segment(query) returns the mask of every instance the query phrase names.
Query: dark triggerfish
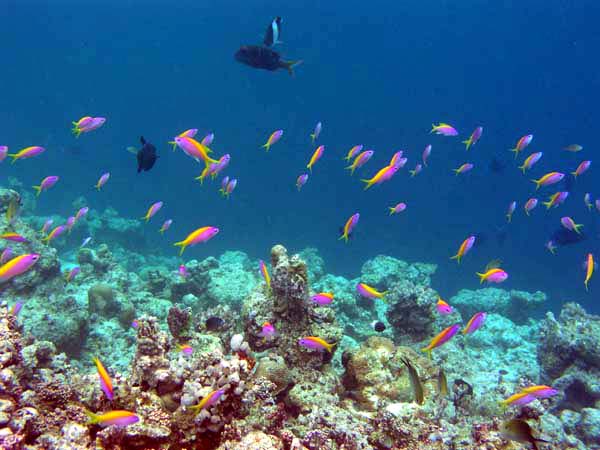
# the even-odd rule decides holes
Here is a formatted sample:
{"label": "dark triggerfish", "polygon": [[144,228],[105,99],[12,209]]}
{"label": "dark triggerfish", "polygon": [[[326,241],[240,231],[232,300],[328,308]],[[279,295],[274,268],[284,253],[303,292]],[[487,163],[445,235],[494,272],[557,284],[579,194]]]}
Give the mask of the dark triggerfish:
{"label": "dark triggerfish", "polygon": [[235,54],[235,59],[239,62],[254,68],[262,69],[270,71],[275,71],[282,68],[287,70],[290,75],[293,75],[293,68],[301,63],[303,61],[288,61],[282,60],[279,53],[267,47],[252,45],[246,45],[241,47]]}
{"label": "dark triggerfish", "polygon": [[157,158],[156,149],[153,145],[145,140],[143,136],[140,139],[142,146],[138,151],[136,156],[138,165],[137,171],[139,174],[142,170],[145,171],[149,171],[153,167],[155,163]]}

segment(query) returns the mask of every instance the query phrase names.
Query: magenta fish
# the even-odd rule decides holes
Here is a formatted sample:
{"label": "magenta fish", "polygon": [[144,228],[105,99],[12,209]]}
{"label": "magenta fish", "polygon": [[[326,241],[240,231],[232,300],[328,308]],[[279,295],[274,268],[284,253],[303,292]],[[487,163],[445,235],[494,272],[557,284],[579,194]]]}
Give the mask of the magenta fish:
{"label": "magenta fish", "polygon": [[421,164],[417,164],[414,169],[410,171],[411,177],[413,177],[419,174],[422,170],[422,166]]}
{"label": "magenta fish", "polygon": [[466,334],[471,334],[477,330],[482,327],[485,322],[487,316],[485,312],[478,312],[473,315],[461,333]]}
{"label": "magenta fish", "polygon": [[524,209],[527,215],[529,215],[530,211],[534,209],[537,205],[538,203],[538,199],[536,198],[532,198],[528,199],[524,206]]}
{"label": "magenta fish", "polygon": [[302,174],[297,178],[296,185],[296,186],[299,192],[301,189],[306,183],[308,179],[308,174]]}
{"label": "magenta fish", "polygon": [[181,264],[178,269],[178,272],[181,277],[185,279],[189,276],[186,266],[183,264]]}
{"label": "magenta fish", "polygon": [[578,166],[575,171],[571,172],[572,175],[576,178],[580,175],[587,171],[591,165],[591,161],[589,160],[585,160],[587,161],[582,161]]}
{"label": "magenta fish", "polygon": [[462,143],[466,145],[466,150],[469,150],[469,148],[477,143],[481,137],[483,132],[483,127],[479,126],[478,126],[467,140],[463,141]]}
{"label": "magenta fish", "polygon": [[407,207],[406,203],[402,202],[399,203],[392,207],[389,207],[390,213],[390,215],[396,214],[404,211]]}
{"label": "magenta fish", "polygon": [[13,257],[13,251],[11,247],[6,247],[2,252],[0,256],[0,264],[3,264],[9,260]]}
{"label": "magenta fish", "polygon": [[320,306],[324,306],[329,305],[333,302],[334,298],[334,294],[329,292],[324,292],[316,294],[315,295],[311,297],[312,301]]}
{"label": "magenta fish", "polygon": [[80,267],[76,266],[77,267],[74,267],[67,273],[66,278],[66,282],[68,283],[72,281],[80,272]]}
{"label": "magenta fish", "polygon": [[46,191],[47,190],[53,186],[59,181],[59,177],[57,176],[47,176],[41,181],[40,185],[34,186],[33,187],[36,191],[36,196],[39,196],[42,191]]}
{"label": "magenta fish", "polygon": [[0,146],[0,163],[4,161],[8,154],[8,146]]}
{"label": "magenta fish", "polygon": [[[207,147],[211,147],[210,146],[213,142],[215,137],[214,133],[209,133],[201,140],[201,144]],[[194,137],[192,136],[187,136],[190,137]]]}
{"label": "magenta fish", "polygon": [[41,230],[41,233],[45,234],[53,223],[53,219],[47,219],[44,224]]}
{"label": "magenta fish", "polygon": [[21,310],[23,306],[23,303],[19,301],[18,301],[14,303],[10,310],[10,314],[14,315],[12,316],[17,316]]}
{"label": "magenta fish", "polygon": [[76,221],[74,216],[69,216],[66,223],[66,227],[68,231],[68,233],[70,233]]}
{"label": "magenta fish", "polygon": [[427,167],[427,161],[431,153],[432,149],[432,145],[430,144],[428,145],[427,145],[423,151],[422,156],[422,161],[424,166]]}
{"label": "magenta fish", "polygon": [[78,210],[75,216],[75,220],[77,221],[82,218],[86,216],[89,210],[89,207],[85,206],[87,207],[83,207]]}
{"label": "magenta fish", "polygon": [[511,222],[512,218],[512,216],[516,208],[517,204],[517,202],[516,201],[512,201],[509,205],[506,216],[509,223]]}
{"label": "magenta fish", "polygon": [[458,134],[457,130],[455,128],[448,124],[444,123],[437,124],[439,125],[432,124],[432,128],[430,132],[430,133],[434,133],[439,135],[448,136],[457,136]]}
{"label": "magenta fish", "polygon": [[264,338],[266,340],[273,340],[276,336],[276,330],[274,326],[270,323],[268,322],[264,322],[262,326],[261,330],[258,334],[259,336]]}
{"label": "magenta fish", "polygon": [[10,260],[0,267],[0,283],[6,282],[15,277],[24,273],[30,269],[39,259],[40,255],[36,253],[26,254],[18,256]]}

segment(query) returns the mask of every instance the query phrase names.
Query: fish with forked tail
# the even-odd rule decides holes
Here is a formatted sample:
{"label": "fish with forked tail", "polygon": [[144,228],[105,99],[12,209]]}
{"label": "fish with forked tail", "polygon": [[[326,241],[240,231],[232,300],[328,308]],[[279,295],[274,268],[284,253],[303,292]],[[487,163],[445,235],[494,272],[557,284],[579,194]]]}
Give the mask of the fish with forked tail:
{"label": "fish with forked tail", "polygon": [[241,63],[254,68],[270,71],[276,71],[280,69],[286,69],[290,75],[294,74],[293,68],[302,63],[302,60],[288,61],[282,59],[279,53],[267,47],[252,45],[243,45],[235,54],[235,59]]}

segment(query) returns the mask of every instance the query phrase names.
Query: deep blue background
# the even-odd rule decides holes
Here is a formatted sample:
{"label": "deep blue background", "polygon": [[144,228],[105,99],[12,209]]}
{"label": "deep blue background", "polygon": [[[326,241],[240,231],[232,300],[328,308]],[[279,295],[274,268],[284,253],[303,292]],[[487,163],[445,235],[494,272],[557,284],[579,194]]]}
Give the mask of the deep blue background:
{"label": "deep blue background", "polygon": [[[565,205],[548,213],[541,206],[527,219],[521,208],[535,186],[517,170],[510,149],[523,134],[534,133],[534,141],[526,153],[543,150],[545,156],[531,174],[537,177],[550,170],[572,171],[582,159],[594,159],[599,80],[596,57],[600,35],[594,25],[600,18],[597,2],[535,1],[524,2],[448,1],[401,2],[363,1],[328,2],[222,1],[121,1],[110,6],[105,2],[39,2],[3,1],[0,31],[0,140],[14,150],[29,145],[46,145],[49,151],[40,158],[0,167],[5,175],[15,175],[29,185],[52,173],[61,176],[60,184],[42,196],[38,213],[70,214],[73,198],[85,194],[92,208],[116,207],[123,215],[139,218],[153,201],[164,200],[164,208],[148,227],[156,251],[175,252],[172,243],[200,225],[219,225],[222,233],[208,245],[187,250],[186,257],[201,257],[236,248],[265,259],[271,245],[281,242],[294,251],[313,245],[325,256],[328,271],[355,277],[366,259],[382,253],[408,260],[440,264],[434,283],[444,297],[479,284],[474,274],[493,258],[501,258],[510,276],[504,287],[547,291],[554,306],[571,299],[595,309],[599,280],[592,280],[590,294],[584,291],[582,262],[587,251],[598,253],[598,212],[585,210],[582,196],[588,191],[600,196],[595,164],[577,183]],[[215,154],[231,153],[230,174],[239,178],[238,189],[228,202],[216,195],[216,186],[201,186],[193,179],[201,170],[180,152],[171,153],[165,141],[191,126],[216,133]],[[412,180],[405,169],[390,182],[367,191],[343,169],[342,156],[358,142],[377,151],[360,176],[371,175],[388,161],[395,150],[405,149],[411,169],[426,143],[434,144],[429,168]],[[304,59],[295,76],[252,70],[232,60],[239,45],[259,43],[267,23],[276,14],[284,17],[281,52],[286,59]],[[565,214],[584,224],[589,240],[550,256],[543,244]],[[152,172],[137,175],[134,158],[123,149],[136,144],[140,133],[159,147],[160,159]],[[327,149],[301,193],[293,186],[314,150],[308,136],[319,119],[324,125],[321,142]],[[70,122],[84,115],[102,115],[109,119],[102,129],[76,140],[70,135]],[[485,233],[488,238],[458,265],[448,259],[470,233]],[[355,238],[348,246],[337,240],[337,229],[357,210],[362,214]],[[495,229],[504,226],[507,205],[514,199],[520,203],[503,248],[494,239]],[[458,139],[427,134],[433,121],[449,121],[461,132]],[[469,154],[460,143],[478,124],[485,127],[483,138]],[[267,154],[260,148],[271,131],[284,128],[284,138]],[[101,194],[90,188],[104,170],[112,172],[112,179]],[[509,165],[503,174],[491,173],[487,166],[494,154]],[[473,172],[457,177],[450,171],[467,160],[476,164]],[[403,200],[410,206],[402,215],[389,217],[386,208]],[[168,216],[175,221],[164,240],[155,231]],[[569,143],[581,143],[586,149],[575,156],[560,149]],[[555,191],[548,187],[540,193],[540,200]]]}

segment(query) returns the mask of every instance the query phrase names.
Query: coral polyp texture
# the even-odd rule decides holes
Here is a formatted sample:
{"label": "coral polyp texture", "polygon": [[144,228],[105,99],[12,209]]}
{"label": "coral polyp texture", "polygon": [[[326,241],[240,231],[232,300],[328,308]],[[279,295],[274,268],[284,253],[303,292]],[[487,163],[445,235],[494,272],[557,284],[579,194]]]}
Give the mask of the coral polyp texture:
{"label": "coral polyp texture", "polygon": [[[359,277],[350,279],[325,272],[324,261],[313,248],[291,255],[282,244],[273,247],[262,274],[258,263],[239,251],[187,262],[184,276],[171,269],[173,260],[132,255],[145,261],[142,270],[134,270],[134,261],[113,256],[128,254],[117,230],[131,226],[107,213],[91,217],[115,228],[113,244],[101,243],[92,248],[72,249],[71,261],[60,261],[53,250],[43,246],[27,223],[17,221],[16,229],[30,240],[21,250],[43,252],[45,262],[8,285],[0,311],[0,449],[52,450],[137,449],[288,449],[517,449],[527,445],[508,439],[501,426],[510,419],[526,420],[535,435],[537,448],[596,449],[600,440],[600,358],[597,345],[600,334],[600,317],[588,314],[578,304],[567,303],[557,319],[549,312],[541,322],[525,317],[543,309],[545,294],[494,289],[464,290],[449,300],[453,312],[443,315],[435,309],[439,296],[430,283],[437,266],[378,256],[364,263]],[[441,331],[459,323],[462,330],[472,314],[486,310],[485,324],[472,333],[459,333],[440,345],[429,344]],[[505,400],[533,386],[548,386],[558,391],[555,395],[532,397],[522,403]],[[359,282],[385,293],[384,298],[365,298],[355,289]],[[78,277],[66,284],[60,272],[74,262],[82,268]],[[312,297],[320,293],[334,293],[331,304],[321,304]],[[20,312],[13,307],[17,301],[23,304]]]}

